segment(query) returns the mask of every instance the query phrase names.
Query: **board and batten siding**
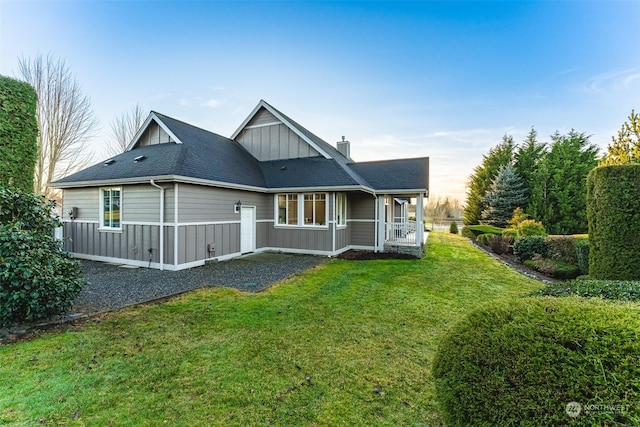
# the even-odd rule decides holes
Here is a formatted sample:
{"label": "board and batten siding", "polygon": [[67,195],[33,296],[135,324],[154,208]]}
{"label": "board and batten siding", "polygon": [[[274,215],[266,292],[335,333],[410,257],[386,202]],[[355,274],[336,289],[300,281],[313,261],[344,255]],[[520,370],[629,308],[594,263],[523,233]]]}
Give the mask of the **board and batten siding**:
{"label": "board and batten siding", "polygon": [[261,161],[277,160],[294,158],[311,157],[319,156],[320,154],[306,142],[284,124],[275,124],[251,128],[246,128],[237,136],[236,140],[255,157]]}
{"label": "board and batten siding", "polygon": [[142,135],[136,144],[139,147],[164,143],[174,142],[170,135],[160,126],[154,121],[152,121]]}

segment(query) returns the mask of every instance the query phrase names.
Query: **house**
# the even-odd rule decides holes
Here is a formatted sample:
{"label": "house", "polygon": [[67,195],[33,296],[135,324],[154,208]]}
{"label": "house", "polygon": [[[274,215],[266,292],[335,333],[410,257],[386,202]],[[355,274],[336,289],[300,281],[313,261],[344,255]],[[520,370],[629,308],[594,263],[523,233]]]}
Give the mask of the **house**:
{"label": "house", "polygon": [[[276,251],[334,256],[350,249],[406,252],[423,256],[423,200],[428,194],[428,158],[356,162],[350,158],[350,144],[344,138],[333,147],[264,101],[260,101],[229,139],[152,111],[124,153],[54,182],[52,186],[63,190],[63,225],[66,249],[78,258],[173,270],[203,265],[207,260],[226,260],[249,252]],[[407,218],[407,204],[415,203],[416,221]]]}

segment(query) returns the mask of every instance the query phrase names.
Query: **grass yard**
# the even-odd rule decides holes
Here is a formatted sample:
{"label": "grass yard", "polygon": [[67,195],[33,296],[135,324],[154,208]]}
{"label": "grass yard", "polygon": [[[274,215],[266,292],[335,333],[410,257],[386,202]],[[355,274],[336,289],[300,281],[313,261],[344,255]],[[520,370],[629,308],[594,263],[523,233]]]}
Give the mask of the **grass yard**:
{"label": "grass yard", "polygon": [[419,261],[394,260],[360,261],[334,260],[254,295],[221,288],[198,290],[164,303],[123,310],[60,333],[48,333],[29,342],[0,346],[0,425],[243,425],[442,425],[431,372],[432,363],[441,335],[456,321],[476,307],[498,298],[515,298],[540,288],[540,284],[515,272],[475,248],[463,237],[433,232],[428,241],[427,257]]}

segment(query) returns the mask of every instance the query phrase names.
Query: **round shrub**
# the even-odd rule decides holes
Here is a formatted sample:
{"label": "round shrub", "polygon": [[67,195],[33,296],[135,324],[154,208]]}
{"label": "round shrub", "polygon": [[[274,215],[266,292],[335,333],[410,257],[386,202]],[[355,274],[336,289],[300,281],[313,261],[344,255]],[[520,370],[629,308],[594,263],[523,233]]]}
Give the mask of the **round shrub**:
{"label": "round shrub", "polygon": [[67,311],[83,285],[79,263],[69,258],[62,248],[61,242],[53,238],[54,228],[59,225],[59,220],[51,215],[55,202],[47,202],[43,197],[15,190],[0,187],[0,327],[16,323],[34,321]]}
{"label": "round shrub", "polygon": [[517,224],[515,228],[518,237],[539,236],[546,236],[547,234],[543,224],[537,221],[528,219],[529,220],[524,220]]}
{"label": "round shrub", "polygon": [[488,246],[490,237],[495,236],[495,234],[491,233],[483,233],[485,234],[481,234],[476,237],[476,241],[482,244],[483,245]]}
{"label": "round shrub", "polygon": [[529,237],[523,237],[516,239],[513,245],[513,251],[515,258],[520,262],[532,259],[536,254],[546,257],[546,251],[545,238],[542,236],[531,236]]}
{"label": "round shrub", "polygon": [[[433,370],[437,392],[448,426],[493,426],[524,425],[546,426],[569,425],[638,425],[640,418],[640,366],[637,362],[640,346],[637,336],[640,326],[640,307],[574,297],[560,298],[544,297],[505,301],[487,306],[474,312],[451,329],[441,342],[435,358]],[[570,402],[577,402],[583,410],[578,414],[566,410]],[[615,404],[616,412],[592,410]]]}
{"label": "round shrub", "polygon": [[589,276],[594,279],[631,280],[640,280],[640,164],[626,164],[598,167],[589,173],[587,179],[587,212],[589,227],[590,250],[589,255]]}

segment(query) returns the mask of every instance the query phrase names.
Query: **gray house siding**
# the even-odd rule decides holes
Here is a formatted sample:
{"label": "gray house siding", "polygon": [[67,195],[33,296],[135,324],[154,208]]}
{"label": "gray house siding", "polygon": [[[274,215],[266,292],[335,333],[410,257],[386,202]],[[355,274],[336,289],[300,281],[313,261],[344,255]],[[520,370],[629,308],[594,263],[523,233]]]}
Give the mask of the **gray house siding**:
{"label": "gray house siding", "polygon": [[303,140],[293,131],[283,124],[275,124],[251,128],[251,127],[244,129],[238,136],[236,140],[255,157],[261,161],[318,156],[320,154]]}
{"label": "gray house siding", "polygon": [[358,247],[373,247],[375,244],[375,198],[369,194],[361,193],[352,193],[348,195],[347,212],[347,221],[350,232],[350,245]]}
{"label": "gray house siding", "polygon": [[99,221],[99,207],[100,203],[99,196],[99,190],[96,188],[78,188],[80,189],[65,190],[63,196],[63,219],[69,219],[68,211],[73,207],[77,207],[78,217],[80,219]]}
{"label": "gray house siding", "polygon": [[170,142],[174,142],[170,135],[156,123],[152,122],[144,132],[141,136],[137,143],[138,146],[145,146],[157,144]]}

